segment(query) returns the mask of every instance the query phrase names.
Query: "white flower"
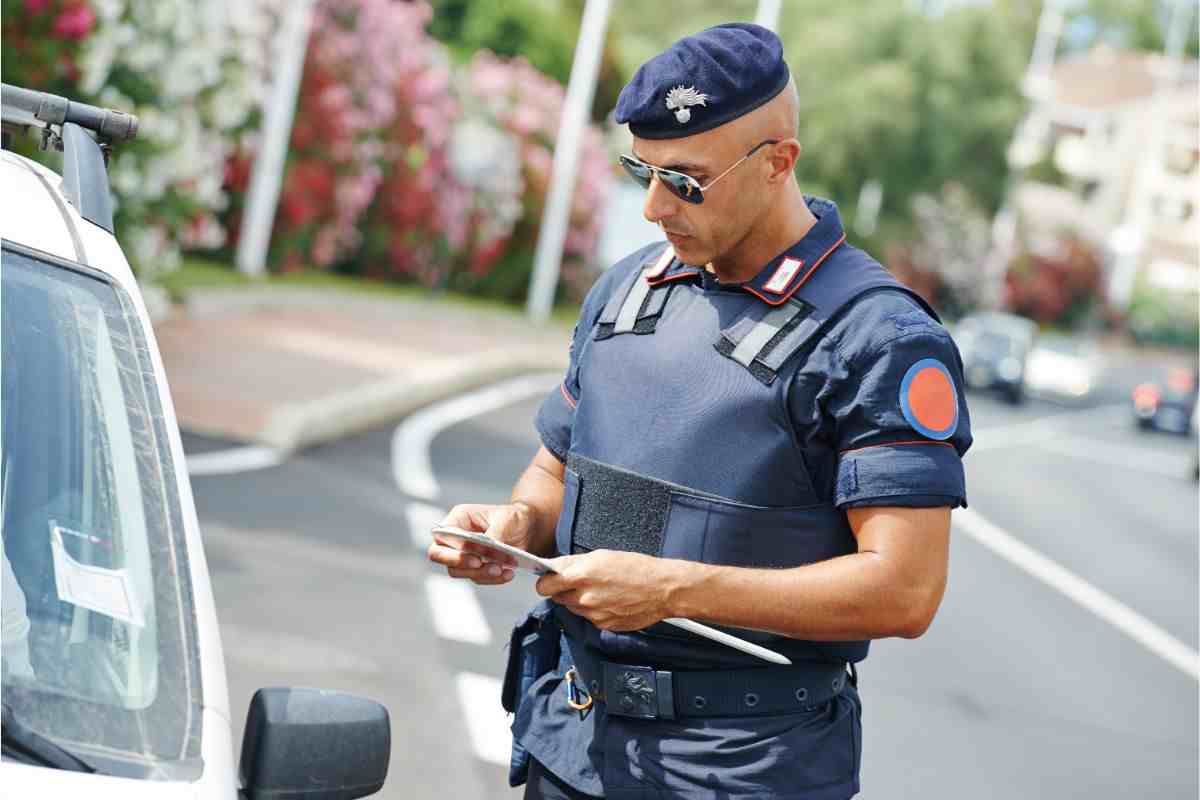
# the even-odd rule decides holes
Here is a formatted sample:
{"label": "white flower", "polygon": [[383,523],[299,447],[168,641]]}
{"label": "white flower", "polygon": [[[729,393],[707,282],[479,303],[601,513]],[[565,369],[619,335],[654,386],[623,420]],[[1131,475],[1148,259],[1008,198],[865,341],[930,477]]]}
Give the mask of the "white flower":
{"label": "white flower", "polygon": [[105,23],[111,22],[118,19],[125,10],[125,4],[123,0],[91,0],[90,4],[96,14],[102,28]]}
{"label": "white flower", "polygon": [[155,40],[143,40],[127,51],[124,60],[127,65],[137,71],[145,73],[155,73],[167,58],[167,49],[163,42]]}

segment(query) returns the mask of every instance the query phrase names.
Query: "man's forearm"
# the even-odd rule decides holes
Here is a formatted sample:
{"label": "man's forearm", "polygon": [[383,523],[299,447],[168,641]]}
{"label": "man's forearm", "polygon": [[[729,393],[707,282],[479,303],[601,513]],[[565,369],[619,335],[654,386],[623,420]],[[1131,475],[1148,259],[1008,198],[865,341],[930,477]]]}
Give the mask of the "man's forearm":
{"label": "man's forearm", "polygon": [[765,630],[795,638],[822,641],[843,641],[901,636],[911,638],[921,635],[929,625],[940,601],[945,585],[909,580],[875,552],[862,552],[792,569],[755,569],[709,565],[683,561],[668,561],[664,565],[669,585],[669,615],[728,625]]}
{"label": "man's forearm", "polygon": [[[555,554],[554,534],[562,506],[564,487],[560,463],[544,452],[540,452],[522,474],[514,486],[511,497],[512,503],[522,508],[522,512],[529,516],[529,530],[530,540],[526,548],[530,552],[542,556],[551,556]],[[554,463],[546,462],[545,457],[552,459]]]}

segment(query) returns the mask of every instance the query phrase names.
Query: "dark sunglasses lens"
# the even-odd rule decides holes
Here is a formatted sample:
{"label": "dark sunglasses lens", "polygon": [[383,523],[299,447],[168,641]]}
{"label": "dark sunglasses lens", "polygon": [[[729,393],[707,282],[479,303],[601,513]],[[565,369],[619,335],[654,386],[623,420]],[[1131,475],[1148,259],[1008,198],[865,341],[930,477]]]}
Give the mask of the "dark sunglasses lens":
{"label": "dark sunglasses lens", "polygon": [[619,160],[622,166],[631,177],[644,188],[649,188],[652,176],[652,172],[647,166],[621,155]]}
{"label": "dark sunglasses lens", "polygon": [[703,201],[703,194],[690,179],[683,175],[659,173],[659,177],[670,190],[679,198],[689,203],[698,204]]}
{"label": "dark sunglasses lens", "polygon": [[703,194],[691,180],[683,175],[658,171],[632,158],[622,155],[619,159],[620,164],[631,177],[644,188],[648,189],[654,175],[657,174],[659,179],[675,196],[689,203],[698,204],[703,201]]}

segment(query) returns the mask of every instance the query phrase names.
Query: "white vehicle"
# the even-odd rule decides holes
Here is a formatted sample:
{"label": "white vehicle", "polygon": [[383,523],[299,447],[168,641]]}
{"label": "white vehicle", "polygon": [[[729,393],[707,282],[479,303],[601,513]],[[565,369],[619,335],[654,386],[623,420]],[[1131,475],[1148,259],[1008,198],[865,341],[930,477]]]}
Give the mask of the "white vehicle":
{"label": "white vehicle", "polygon": [[1086,400],[1098,387],[1104,366],[1102,356],[1097,348],[1090,340],[1057,335],[1043,335],[1038,338],[1028,357],[1024,373],[1025,389],[1028,394],[1062,402],[1078,402]]}
{"label": "white vehicle", "polygon": [[2,404],[0,528],[3,542],[1,697],[3,706],[0,793],[7,798],[56,798],[188,800],[251,798],[354,798],[376,793],[385,782],[390,748],[390,723],[385,707],[365,698],[313,689],[263,689],[254,695],[247,719],[239,773],[234,761],[226,675],[211,586],[177,425],[161,360],[138,286],[114,234],[105,159],[109,144],[136,135],[136,117],[6,85],[2,89],[5,138],[32,130],[64,152],[62,175],[8,151],[0,152],[0,235],[2,239]]}

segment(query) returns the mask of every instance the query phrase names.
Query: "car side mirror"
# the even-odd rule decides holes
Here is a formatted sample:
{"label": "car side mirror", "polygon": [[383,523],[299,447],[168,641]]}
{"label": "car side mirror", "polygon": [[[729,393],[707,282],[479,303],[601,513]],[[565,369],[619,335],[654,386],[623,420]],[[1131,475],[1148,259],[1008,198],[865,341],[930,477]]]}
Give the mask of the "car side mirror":
{"label": "car side mirror", "polygon": [[375,701],[347,693],[307,688],[263,688],[257,691],[250,702],[241,752],[240,771],[243,795],[251,800],[351,800],[379,792],[386,778],[390,754],[390,720],[386,707]]}

